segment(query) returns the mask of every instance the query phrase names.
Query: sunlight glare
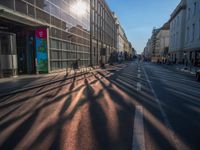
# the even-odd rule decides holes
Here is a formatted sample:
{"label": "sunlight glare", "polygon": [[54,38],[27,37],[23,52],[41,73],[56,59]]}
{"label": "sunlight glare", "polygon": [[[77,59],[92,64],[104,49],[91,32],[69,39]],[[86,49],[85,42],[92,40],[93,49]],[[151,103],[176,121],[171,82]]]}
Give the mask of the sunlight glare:
{"label": "sunlight glare", "polygon": [[75,14],[79,16],[81,16],[85,15],[87,10],[87,6],[86,3],[81,0],[79,0],[75,2],[71,7],[71,11]]}

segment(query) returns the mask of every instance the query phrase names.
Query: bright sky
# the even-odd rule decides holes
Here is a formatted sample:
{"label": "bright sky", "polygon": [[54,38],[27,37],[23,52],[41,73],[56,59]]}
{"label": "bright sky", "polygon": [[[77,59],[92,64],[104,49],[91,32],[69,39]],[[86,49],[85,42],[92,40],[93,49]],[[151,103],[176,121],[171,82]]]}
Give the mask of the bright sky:
{"label": "bright sky", "polygon": [[150,38],[153,27],[161,27],[164,23],[168,21],[172,12],[176,7],[180,1],[181,0],[106,0],[112,11],[114,11],[117,15],[125,31],[129,41],[131,42],[138,53],[142,52],[145,46],[148,39],[149,38]]}

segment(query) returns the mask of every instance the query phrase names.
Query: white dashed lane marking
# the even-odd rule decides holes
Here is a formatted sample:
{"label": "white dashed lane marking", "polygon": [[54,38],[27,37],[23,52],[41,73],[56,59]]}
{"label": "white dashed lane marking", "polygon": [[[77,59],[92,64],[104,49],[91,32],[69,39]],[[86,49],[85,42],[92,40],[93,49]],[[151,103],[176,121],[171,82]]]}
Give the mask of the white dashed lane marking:
{"label": "white dashed lane marking", "polygon": [[134,121],[133,136],[133,141],[132,150],[146,150],[145,146],[144,131],[143,115],[143,107],[139,105],[136,106],[135,115]]}

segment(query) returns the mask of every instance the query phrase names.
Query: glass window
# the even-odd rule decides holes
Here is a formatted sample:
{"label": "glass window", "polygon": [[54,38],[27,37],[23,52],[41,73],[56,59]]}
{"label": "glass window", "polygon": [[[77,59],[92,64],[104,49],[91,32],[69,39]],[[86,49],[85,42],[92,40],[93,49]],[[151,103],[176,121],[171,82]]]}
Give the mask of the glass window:
{"label": "glass window", "polygon": [[52,4],[51,5],[51,14],[58,18],[62,17],[61,16],[60,11],[60,9]]}
{"label": "glass window", "polygon": [[36,6],[42,9],[45,7],[45,1],[47,0],[36,0]]}
{"label": "glass window", "polygon": [[94,9],[95,0],[92,0],[92,6]]}
{"label": "glass window", "polygon": [[188,8],[188,19],[190,19],[190,8]]}
{"label": "glass window", "polygon": [[36,9],[36,15],[37,19],[44,21],[47,21],[45,22],[50,23],[50,15],[47,13],[39,9]]}
{"label": "glass window", "polygon": [[68,57],[68,53],[65,51],[63,51],[62,54],[62,59],[67,59]]}
{"label": "glass window", "polygon": [[[50,1],[54,4],[58,6],[61,6],[61,0],[48,0]],[[65,1],[66,1],[67,0],[65,0]]]}
{"label": "glass window", "polygon": [[50,44],[51,48],[56,49],[61,49],[61,42],[57,40],[53,40],[52,38],[51,42],[51,46]]}
{"label": "glass window", "polygon": [[196,13],[197,3],[195,1],[194,6],[194,10],[193,15],[197,14]]}
{"label": "glass window", "polygon": [[61,63],[60,61],[51,61],[51,70],[53,70],[60,69]]}
{"label": "glass window", "polygon": [[200,19],[199,21],[199,40],[200,38]]}
{"label": "glass window", "polygon": [[51,16],[51,24],[59,28],[61,28],[61,20],[53,16]]}
{"label": "glass window", "polygon": [[195,24],[193,24],[192,27],[192,42],[195,38]]}
{"label": "glass window", "polygon": [[189,37],[190,29],[191,28],[187,27],[187,38],[186,36],[187,40],[186,39],[187,43],[189,41]]}
{"label": "glass window", "polygon": [[1,48],[1,54],[6,55],[11,54],[11,50],[10,37],[7,35],[3,36],[0,37],[1,39],[1,46],[0,44]]}
{"label": "glass window", "polygon": [[28,15],[29,15],[33,17],[35,16],[35,10],[33,6],[29,5],[28,6]]}
{"label": "glass window", "polygon": [[24,0],[27,1],[29,3],[34,4],[34,1],[36,0]]}
{"label": "glass window", "polygon": [[24,2],[20,0],[15,0],[15,7],[16,11],[18,11],[25,14],[29,14],[27,12],[27,4]]}
{"label": "glass window", "polygon": [[179,26],[179,15],[177,18],[177,26]]}
{"label": "glass window", "polygon": [[0,4],[9,8],[14,9],[14,0],[0,0]]}

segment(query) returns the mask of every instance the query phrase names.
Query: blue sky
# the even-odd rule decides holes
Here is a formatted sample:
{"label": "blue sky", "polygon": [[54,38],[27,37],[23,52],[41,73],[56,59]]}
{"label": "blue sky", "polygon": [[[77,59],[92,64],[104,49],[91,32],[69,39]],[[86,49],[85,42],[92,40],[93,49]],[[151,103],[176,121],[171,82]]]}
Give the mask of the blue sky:
{"label": "blue sky", "polygon": [[181,0],[106,0],[112,11],[114,11],[117,15],[124,29],[129,40],[133,45],[139,54],[140,53],[142,52],[145,46],[148,39],[149,38],[150,38],[153,27],[161,27],[164,23],[168,21],[172,12],[176,7],[180,1]]}

